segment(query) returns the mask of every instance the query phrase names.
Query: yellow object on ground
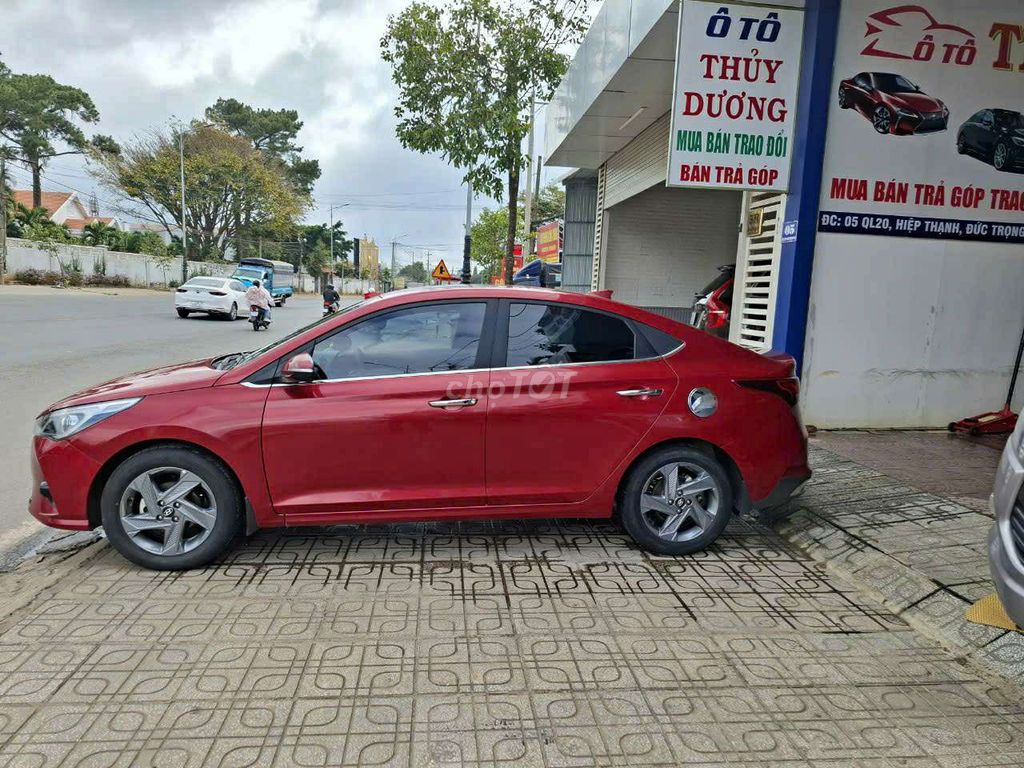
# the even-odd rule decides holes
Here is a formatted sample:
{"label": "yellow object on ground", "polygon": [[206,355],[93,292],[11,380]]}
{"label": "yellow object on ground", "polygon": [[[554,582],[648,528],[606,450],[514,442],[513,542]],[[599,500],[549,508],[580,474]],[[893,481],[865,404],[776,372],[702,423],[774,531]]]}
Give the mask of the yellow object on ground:
{"label": "yellow object on ground", "polygon": [[996,593],[992,593],[973,604],[966,612],[966,619],[970,622],[1013,631],[1022,631],[1007,614]]}

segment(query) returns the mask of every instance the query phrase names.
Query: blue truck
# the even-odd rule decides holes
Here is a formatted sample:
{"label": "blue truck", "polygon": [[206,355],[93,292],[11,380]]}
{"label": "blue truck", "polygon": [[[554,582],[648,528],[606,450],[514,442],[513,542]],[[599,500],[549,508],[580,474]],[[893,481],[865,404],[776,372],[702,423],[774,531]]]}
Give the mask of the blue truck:
{"label": "blue truck", "polygon": [[252,285],[253,281],[258,280],[270,293],[276,306],[283,306],[288,298],[293,295],[295,268],[291,263],[259,258],[242,258],[232,277],[244,283],[247,287]]}

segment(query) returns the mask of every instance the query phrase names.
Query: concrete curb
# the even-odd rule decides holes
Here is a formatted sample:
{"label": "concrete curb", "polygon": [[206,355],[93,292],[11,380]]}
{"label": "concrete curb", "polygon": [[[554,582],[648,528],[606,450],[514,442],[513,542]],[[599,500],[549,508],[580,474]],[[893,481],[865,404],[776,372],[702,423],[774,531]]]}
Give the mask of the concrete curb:
{"label": "concrete curb", "polygon": [[1024,679],[1024,634],[974,624],[965,620],[965,613],[971,602],[955,592],[833,524],[820,512],[803,505],[791,517],[774,526],[777,531],[813,559],[824,564],[826,571],[848,582],[898,616],[918,631],[936,641],[958,656],[972,661],[994,673],[1016,680]]}

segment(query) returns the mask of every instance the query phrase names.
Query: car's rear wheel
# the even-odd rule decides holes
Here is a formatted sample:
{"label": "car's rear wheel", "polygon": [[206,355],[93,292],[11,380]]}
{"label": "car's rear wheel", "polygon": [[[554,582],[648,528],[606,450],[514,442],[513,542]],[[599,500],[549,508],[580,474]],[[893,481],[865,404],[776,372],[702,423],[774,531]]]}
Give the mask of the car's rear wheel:
{"label": "car's rear wheel", "polygon": [[237,303],[233,303],[226,318],[232,321],[236,320],[238,315],[238,308]]}
{"label": "car's rear wheel", "polygon": [[1008,164],[1010,153],[1009,149],[1005,143],[1001,142],[996,145],[993,155],[993,164],[994,168],[1000,171],[1006,170]]}
{"label": "car's rear wheel", "polygon": [[101,518],[107,536],[114,548],[130,561],[151,569],[164,570],[181,570],[205,566],[225,552],[234,542],[241,530],[242,514],[242,498],[231,476],[221,463],[196,450],[178,446],[159,446],[142,450],[128,458],[114,470],[101,493]]}
{"label": "car's rear wheel", "polygon": [[180,318],[188,318],[190,314],[189,310],[181,309],[180,308],[176,310],[177,314]]}
{"label": "car's rear wheel", "polygon": [[624,487],[620,505],[621,521],[628,533],[646,550],[661,555],[681,555],[703,550],[717,539],[728,523],[733,507],[733,493],[727,472],[713,455],[692,447],[678,446],[659,450],[644,459],[632,469]]}
{"label": "car's rear wheel", "polygon": [[962,155],[967,154],[967,143],[965,135],[962,133],[958,135],[956,144],[957,152]]}
{"label": "car's rear wheel", "polygon": [[879,105],[874,111],[872,121],[872,123],[876,131],[881,134],[887,134],[891,133],[893,116],[889,108],[883,105]]}

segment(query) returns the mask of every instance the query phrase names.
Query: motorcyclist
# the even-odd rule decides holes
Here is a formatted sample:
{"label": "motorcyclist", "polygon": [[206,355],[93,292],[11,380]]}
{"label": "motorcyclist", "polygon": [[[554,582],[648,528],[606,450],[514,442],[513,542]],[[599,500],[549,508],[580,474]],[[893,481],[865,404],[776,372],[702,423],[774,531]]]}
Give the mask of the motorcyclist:
{"label": "motorcyclist", "polygon": [[322,294],[324,303],[332,305],[337,304],[340,300],[340,296],[337,292],[332,284],[328,284]]}
{"label": "motorcyclist", "polygon": [[328,284],[323,291],[322,295],[324,304],[324,315],[337,311],[339,307],[340,296],[334,288],[333,284]]}
{"label": "motorcyclist", "polygon": [[258,320],[263,321],[265,317],[268,317],[272,302],[272,298],[270,294],[261,284],[259,280],[254,280],[252,286],[245,292],[245,299],[249,306],[258,308]]}

